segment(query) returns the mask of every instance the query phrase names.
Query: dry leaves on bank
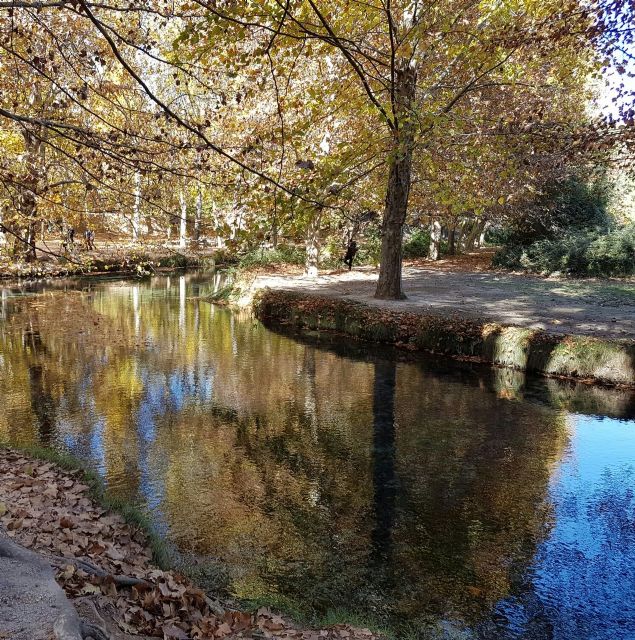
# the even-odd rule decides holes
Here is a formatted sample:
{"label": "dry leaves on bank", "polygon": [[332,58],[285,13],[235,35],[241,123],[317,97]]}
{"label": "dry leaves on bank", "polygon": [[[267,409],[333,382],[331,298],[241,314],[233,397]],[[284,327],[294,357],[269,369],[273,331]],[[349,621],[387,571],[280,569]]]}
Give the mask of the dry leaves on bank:
{"label": "dry leaves on bank", "polygon": [[222,608],[186,578],[170,571],[163,571],[152,566],[143,531],[127,525],[119,515],[108,513],[95,504],[87,494],[88,488],[81,480],[81,472],[66,472],[51,463],[34,460],[17,452],[0,449],[0,524],[15,541],[49,558],[59,569],[57,578],[70,598],[83,597],[107,598],[117,610],[116,624],[125,632],[173,640],[195,640],[243,637],[266,638],[285,638],[297,640],[326,640],[337,638],[352,640],[373,640],[373,635],[369,630],[340,625],[321,630],[303,630],[295,628],[288,620],[262,607],[255,614]]}

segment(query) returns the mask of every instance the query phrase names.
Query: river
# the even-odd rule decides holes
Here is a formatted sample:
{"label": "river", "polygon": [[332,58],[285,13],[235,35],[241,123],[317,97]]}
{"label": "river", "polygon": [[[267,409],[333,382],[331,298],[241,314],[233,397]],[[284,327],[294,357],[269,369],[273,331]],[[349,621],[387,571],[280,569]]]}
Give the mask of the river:
{"label": "river", "polygon": [[202,299],[222,282],[218,274],[189,273],[134,281],[114,278],[0,286],[0,440],[20,444],[37,443],[68,451],[88,462],[103,477],[111,494],[141,503],[158,531],[180,552],[201,564],[209,581],[237,597],[303,612],[373,620],[403,637],[484,639],[633,640],[635,635],[635,394],[532,377],[508,370],[439,361],[393,349],[317,334],[294,335],[266,328],[246,314],[215,306]]}

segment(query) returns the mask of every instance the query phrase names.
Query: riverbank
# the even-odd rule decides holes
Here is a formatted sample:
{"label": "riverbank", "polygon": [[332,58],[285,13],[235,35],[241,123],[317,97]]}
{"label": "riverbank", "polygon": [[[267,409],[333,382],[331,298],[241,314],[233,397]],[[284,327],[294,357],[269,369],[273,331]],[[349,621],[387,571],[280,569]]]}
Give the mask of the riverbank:
{"label": "riverbank", "polygon": [[[340,624],[320,629],[299,628],[288,619],[262,607],[255,612],[242,609],[235,603],[213,599],[186,576],[166,567],[171,563],[164,548],[135,508],[109,502],[96,476],[86,473],[78,462],[45,449],[31,449],[29,453],[0,447],[0,551],[0,567],[4,582],[3,595],[8,595],[0,605],[0,636],[18,640],[34,640],[39,637],[72,640],[89,637],[114,640],[127,640],[131,638],[162,637],[168,640],[249,637],[275,637],[308,640],[336,638],[372,640],[378,636],[368,630]],[[39,585],[47,583],[41,598],[28,596],[34,577]],[[58,593],[50,577],[50,566],[55,572],[55,579],[66,595]],[[161,569],[152,558],[164,564]]]}
{"label": "riverbank", "polygon": [[262,275],[256,277],[235,297],[241,305],[253,303],[256,316],[265,323],[289,325],[345,334],[357,339],[393,344],[403,347],[553,376],[612,385],[635,386],[635,285],[629,282],[552,281],[502,274],[441,272],[412,266],[405,273],[405,287],[410,297],[405,302],[376,300],[371,296],[375,275],[372,271],[330,274],[314,280],[298,277]]}
{"label": "riverbank", "polygon": [[97,246],[95,250],[88,251],[78,246],[72,253],[66,254],[59,243],[48,243],[45,250],[50,253],[41,253],[39,259],[34,263],[16,262],[0,258],[0,279],[30,279],[77,276],[122,275],[149,275],[160,271],[191,268],[204,268],[211,269],[229,266],[233,261],[226,252],[208,247],[197,248],[189,247],[185,249],[161,244],[147,244],[143,245],[105,243]]}

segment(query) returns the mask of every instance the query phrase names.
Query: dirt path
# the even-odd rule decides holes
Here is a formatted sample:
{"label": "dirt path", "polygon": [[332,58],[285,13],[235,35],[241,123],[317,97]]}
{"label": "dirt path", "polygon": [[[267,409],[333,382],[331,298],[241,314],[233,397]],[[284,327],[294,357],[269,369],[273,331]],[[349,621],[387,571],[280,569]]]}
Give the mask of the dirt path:
{"label": "dirt path", "polygon": [[408,297],[406,301],[381,301],[373,298],[377,272],[368,268],[332,272],[315,279],[299,276],[259,275],[254,282],[254,288],[291,289],[363,302],[370,305],[393,309],[445,315],[454,314],[510,325],[541,329],[551,332],[635,340],[635,281],[549,279],[477,269],[468,271],[451,263],[442,268],[436,265],[432,267],[421,264],[404,267],[404,289]]}

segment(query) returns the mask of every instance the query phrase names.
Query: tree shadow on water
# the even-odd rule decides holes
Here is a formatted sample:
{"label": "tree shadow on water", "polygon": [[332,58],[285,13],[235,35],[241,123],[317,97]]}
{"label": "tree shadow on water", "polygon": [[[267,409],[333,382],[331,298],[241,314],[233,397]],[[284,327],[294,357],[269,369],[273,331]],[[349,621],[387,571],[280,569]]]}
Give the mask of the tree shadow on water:
{"label": "tree shadow on water", "polygon": [[373,399],[373,506],[375,523],[372,533],[372,543],[371,564],[380,587],[389,588],[393,581],[387,569],[391,564],[393,545],[393,530],[395,523],[397,484],[395,465],[396,451],[395,434],[395,409],[396,361],[379,360],[375,363]]}

